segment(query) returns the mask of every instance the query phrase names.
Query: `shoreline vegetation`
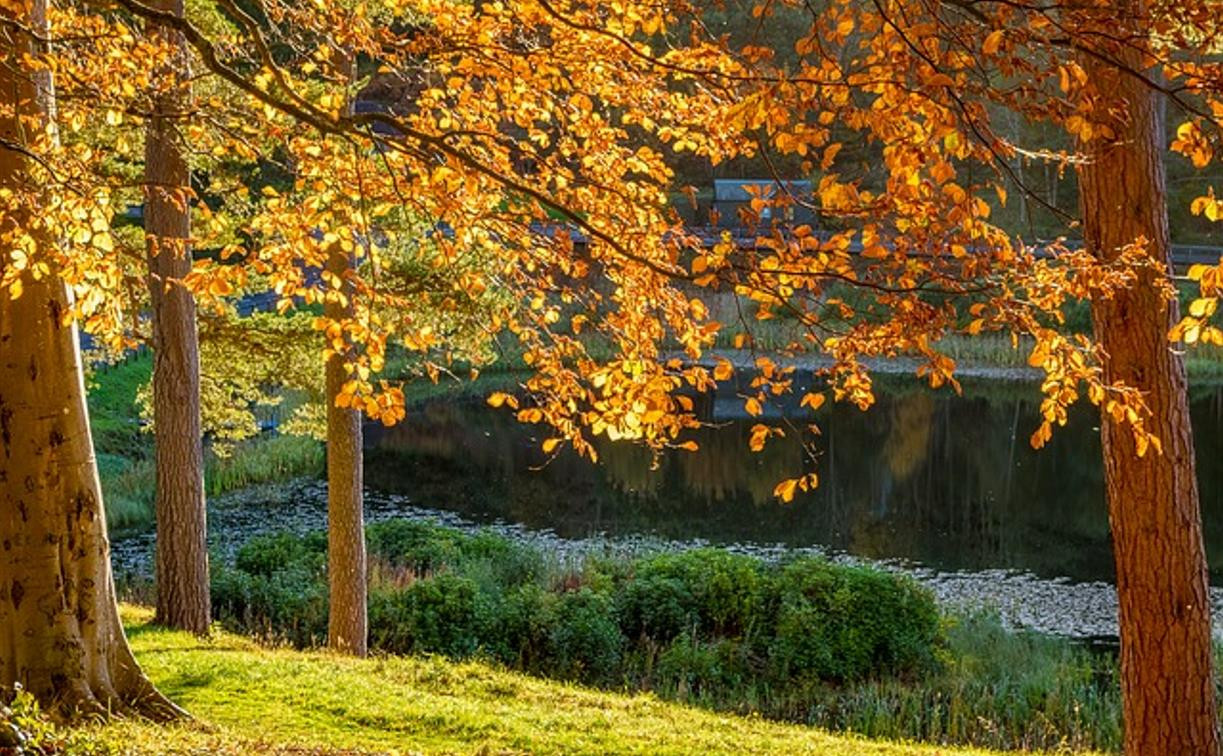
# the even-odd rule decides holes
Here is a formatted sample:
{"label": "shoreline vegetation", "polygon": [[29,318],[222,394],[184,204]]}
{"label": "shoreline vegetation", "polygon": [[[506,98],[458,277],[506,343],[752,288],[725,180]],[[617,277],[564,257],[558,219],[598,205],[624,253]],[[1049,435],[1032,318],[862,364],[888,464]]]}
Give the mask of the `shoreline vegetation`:
{"label": "shoreline vegetation", "polygon": [[[152,527],[156,475],[152,434],[144,430],[139,416],[138,393],[150,380],[153,358],[146,352],[95,371],[90,381],[88,396],[91,424],[109,529],[114,532],[137,531]],[[265,433],[234,445],[224,457],[205,448],[205,492],[209,498],[265,483],[278,483],[301,477],[318,477],[324,472],[325,452],[322,442],[309,437]]]}
{"label": "shoreline vegetation", "polygon": [[[326,618],[325,557],[317,535],[261,538],[232,564],[217,564],[212,588],[220,626],[202,643],[151,626],[147,609],[125,607],[125,619],[141,661],[161,688],[210,725],[175,727],[163,744],[161,730],[131,720],[64,736],[47,729],[47,738],[83,738],[96,753],[157,752],[164,747],[238,754],[254,747],[271,752],[308,748],[449,750],[479,746],[546,752],[726,750],[728,744],[751,736],[764,751],[862,753],[987,753],[954,747],[1116,752],[1121,744],[1119,679],[1115,657],[1064,638],[1007,629],[989,614],[939,614],[926,663],[891,669],[866,665],[854,673],[760,681],[771,647],[743,639],[746,625],[721,626],[685,604],[683,571],[662,574],[638,596],[639,604],[674,620],[680,632],[653,638],[643,622],[626,631],[624,593],[649,566],[629,558],[568,574],[521,544],[484,539],[499,560],[471,558],[458,543],[482,539],[436,527],[405,540],[422,560],[374,559],[372,609],[377,657],[367,662],[344,660],[316,650]],[[137,421],[136,392],[148,378],[152,361],[140,356],[95,374],[89,395],[110,527],[138,531],[152,522],[152,440]],[[322,473],[325,451],[312,439],[266,433],[243,443],[228,456],[207,455],[208,496]],[[975,383],[1027,385],[1037,375],[1007,340],[986,338],[946,344],[971,394]],[[409,382],[409,408],[443,397],[467,400],[518,386],[524,367],[518,354],[506,353],[475,381]],[[516,616],[489,598],[506,592],[501,560],[528,571],[530,588],[512,587],[541,605],[517,607],[518,645],[494,654],[478,635],[492,625],[505,632]],[[371,697],[361,705],[340,705],[321,691],[306,697],[274,681],[298,676],[342,678]],[[605,741],[589,734],[594,710],[668,719],[667,740],[635,741],[636,735],[656,737],[659,727],[615,724]],[[918,389],[914,362],[901,359],[871,365],[882,389]],[[1212,348],[1186,360],[1195,382],[1210,384],[1223,378],[1223,360]],[[438,731],[439,717],[409,700],[424,689],[463,710],[446,714],[447,730]],[[564,714],[564,726],[538,714],[541,701],[571,701],[575,695],[590,703]],[[810,586],[760,599],[775,613],[795,600],[811,610]],[[528,688],[539,697],[505,722],[504,711]],[[800,638],[818,627],[827,603],[792,629]],[[752,352],[720,347],[712,355],[750,366]],[[268,729],[241,713],[270,709],[283,713]],[[299,712],[316,705],[324,709],[327,725],[319,732]],[[547,659],[559,648],[577,648],[577,658]],[[876,607],[868,597],[851,626]],[[265,699],[255,708],[245,704],[254,691]],[[712,549],[696,558],[723,558]],[[385,546],[372,537],[371,554]]]}
{"label": "shoreline vegetation", "polygon": [[689,754],[694,753],[785,754],[836,754],[840,756],[989,756],[997,751],[867,739],[754,717],[735,716],[662,700],[653,695],[603,691],[533,677],[479,661],[455,662],[432,656],[348,658],[317,650],[302,651],[263,645],[219,629],[205,639],[152,626],[152,610],[124,605],[121,612],[137,658],[152,680],[198,720],[168,727],[129,718],[64,733],[42,724],[41,741],[72,753],[117,754],[208,753],[218,754],[387,753]]}
{"label": "shoreline vegetation", "polygon": [[[489,531],[466,532],[416,521],[390,520],[368,528],[371,559],[370,647],[378,653],[442,656],[456,662],[480,661],[543,678],[584,684],[619,693],[648,692],[668,700],[737,715],[757,716],[882,739],[1008,749],[1118,750],[1120,746],[1120,699],[1115,656],[1066,639],[1004,629],[994,614],[938,613],[930,593],[907,577],[805,557],[773,564],[718,548],[632,557],[589,556],[579,563],[561,562],[543,551]],[[272,646],[319,647],[326,635],[325,534],[259,536],[240,549],[233,564],[216,566],[213,583],[214,614],[226,630],[255,637]]]}

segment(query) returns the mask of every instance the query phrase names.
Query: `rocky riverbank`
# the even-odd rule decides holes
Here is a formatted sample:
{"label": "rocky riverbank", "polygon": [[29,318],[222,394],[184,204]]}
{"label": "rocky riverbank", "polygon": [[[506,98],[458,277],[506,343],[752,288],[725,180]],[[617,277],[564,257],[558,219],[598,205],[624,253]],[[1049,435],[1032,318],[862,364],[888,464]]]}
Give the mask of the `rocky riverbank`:
{"label": "rocky riverbank", "polygon": [[[420,506],[405,497],[369,491],[366,497],[366,520],[371,523],[393,518],[427,520],[462,529],[488,528],[511,538],[535,545],[562,560],[578,560],[590,553],[632,556],[651,552],[688,549],[712,545],[770,560],[797,553],[821,555],[838,562],[868,563],[910,575],[929,588],[942,606],[959,611],[995,610],[1007,626],[1076,638],[1108,641],[1117,636],[1117,606],[1114,586],[1104,582],[1077,582],[1008,570],[943,572],[908,562],[865,560],[849,554],[830,552],[817,546],[799,549],[767,544],[712,544],[703,540],[680,541],[660,539],[646,535],[610,538],[599,534],[580,539],[563,538],[548,530],[535,530],[502,521],[472,522],[452,512]],[[260,486],[218,498],[209,508],[210,549],[216,559],[229,560],[250,537],[272,531],[306,532],[326,528],[326,487],[322,481],[301,480],[285,485]],[[112,549],[113,568],[121,581],[145,578],[152,574],[154,538],[152,531],[116,535]],[[1216,629],[1223,626],[1223,587],[1212,589]]]}

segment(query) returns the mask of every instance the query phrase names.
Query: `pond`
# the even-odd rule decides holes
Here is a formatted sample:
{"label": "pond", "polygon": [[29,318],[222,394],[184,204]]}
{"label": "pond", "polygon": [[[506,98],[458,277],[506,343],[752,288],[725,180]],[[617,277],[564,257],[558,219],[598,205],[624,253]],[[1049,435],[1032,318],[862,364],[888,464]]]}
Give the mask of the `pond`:
{"label": "pond", "polygon": [[[713,544],[779,544],[791,547],[817,547],[865,558],[911,561],[941,571],[1003,569],[1079,581],[1112,581],[1113,575],[1096,412],[1081,405],[1042,451],[1031,450],[1028,439],[1038,422],[1039,391],[1029,383],[977,381],[966,384],[963,397],[890,380],[868,413],[843,404],[827,404],[814,416],[802,416],[795,406],[774,409],[775,421],[818,424],[818,489],[784,505],[771,496],[777,481],[801,473],[804,451],[794,430],[770,441],[761,454],[746,451],[752,425],[732,387],[697,404],[711,426],[693,434],[700,450],[668,452],[655,461],[648,451],[628,444],[599,443],[600,465],[592,465],[567,451],[550,460],[539,448],[546,429],[519,424],[508,411],[493,409],[478,401],[436,401],[418,408],[405,423],[391,429],[371,428],[367,436],[366,485],[480,522],[499,520],[553,531],[563,537],[650,535],[675,540],[703,539]],[[1194,388],[1192,402],[1212,583],[1223,584],[1223,387]]]}
{"label": "pond", "polygon": [[[709,426],[695,433],[699,451],[666,453],[655,461],[648,451],[631,445],[599,442],[600,464],[593,465],[565,450],[551,459],[539,448],[546,429],[519,424],[508,410],[489,408],[481,399],[440,399],[415,407],[398,427],[366,426],[366,521],[399,517],[430,520],[461,528],[488,526],[569,560],[593,552],[627,554],[712,544],[771,559],[787,551],[816,552],[839,560],[866,561],[909,574],[929,587],[944,607],[997,610],[1005,624],[1111,643],[1116,634],[1116,601],[1096,414],[1090,406],[1077,407],[1043,450],[1034,452],[1027,441],[1038,419],[1038,391],[1032,383],[972,380],[959,397],[880,375],[877,406],[866,412],[833,403],[806,417],[795,404],[768,410],[778,423],[818,423],[818,489],[784,505],[771,496],[777,481],[800,473],[805,453],[793,431],[772,440],[760,454],[746,450],[752,424],[733,387],[696,402]],[[209,542],[215,558],[227,561],[253,535],[274,530],[310,531],[326,528],[326,487],[323,481],[303,480],[240,491],[209,502]],[[1223,584],[1223,386],[1195,387],[1192,398],[1207,546],[1215,587]],[[116,536],[112,556],[120,580],[145,580],[152,572],[153,532]],[[1223,586],[1211,589],[1215,625],[1223,641]]]}

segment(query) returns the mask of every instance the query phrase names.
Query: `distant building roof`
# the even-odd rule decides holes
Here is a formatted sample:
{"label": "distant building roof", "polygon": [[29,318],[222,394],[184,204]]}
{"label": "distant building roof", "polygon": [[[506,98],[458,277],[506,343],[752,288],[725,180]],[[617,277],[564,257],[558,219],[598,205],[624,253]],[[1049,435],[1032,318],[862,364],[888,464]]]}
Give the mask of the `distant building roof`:
{"label": "distant building roof", "polygon": [[[812,192],[812,182],[805,180],[792,180],[780,181],[773,179],[714,179],[714,202],[748,202],[756,196],[767,198],[774,197],[779,189],[799,197],[810,196]],[[749,187],[753,188],[755,192],[749,192]]]}

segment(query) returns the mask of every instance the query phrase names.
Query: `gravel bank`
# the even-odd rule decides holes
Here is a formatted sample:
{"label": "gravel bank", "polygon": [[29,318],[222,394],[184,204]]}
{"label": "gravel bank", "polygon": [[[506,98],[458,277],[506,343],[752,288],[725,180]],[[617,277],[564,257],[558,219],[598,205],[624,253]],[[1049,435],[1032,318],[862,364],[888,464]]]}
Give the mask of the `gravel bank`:
{"label": "gravel bank", "polygon": [[[772,560],[793,553],[817,554],[839,562],[869,564],[910,575],[931,589],[942,606],[953,610],[996,610],[1008,626],[1077,638],[1107,640],[1117,636],[1117,604],[1113,586],[1103,582],[1075,583],[1066,579],[1044,578],[1028,573],[1000,569],[975,572],[941,572],[913,563],[868,560],[815,547],[799,549],[763,544],[718,545],[733,551]],[[209,509],[210,551],[228,561],[242,544],[257,534],[285,530],[302,533],[326,527],[326,488],[323,482],[311,480],[257,488],[221,497]],[[506,522],[475,523],[454,513],[417,506],[406,498],[370,491],[366,498],[367,523],[396,518],[428,520],[462,529],[486,527],[514,539],[534,545],[565,560],[576,561],[591,553],[629,556],[666,550],[681,550],[710,545],[706,540],[674,541],[644,536],[608,538],[598,535],[581,539],[565,539],[548,530],[532,530]],[[152,574],[153,532],[116,535],[111,553],[116,575],[122,578],[146,577]],[[1223,588],[1211,588],[1216,632],[1223,639]]]}

